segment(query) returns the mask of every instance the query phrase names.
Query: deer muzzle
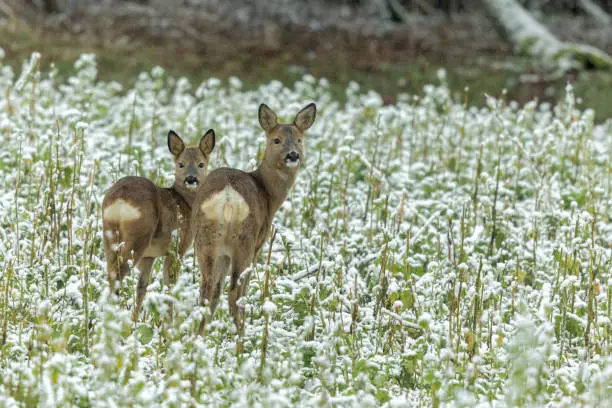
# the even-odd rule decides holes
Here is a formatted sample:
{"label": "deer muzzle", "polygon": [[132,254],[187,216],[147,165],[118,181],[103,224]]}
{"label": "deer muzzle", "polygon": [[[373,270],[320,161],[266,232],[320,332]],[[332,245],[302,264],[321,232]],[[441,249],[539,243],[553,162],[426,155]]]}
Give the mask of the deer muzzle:
{"label": "deer muzzle", "polygon": [[198,179],[194,176],[189,176],[185,178],[185,182],[184,183],[186,188],[189,189],[196,189],[198,186]]}
{"label": "deer muzzle", "polygon": [[285,160],[285,165],[290,168],[294,168],[297,167],[300,161],[300,154],[294,151],[292,151],[286,155]]}

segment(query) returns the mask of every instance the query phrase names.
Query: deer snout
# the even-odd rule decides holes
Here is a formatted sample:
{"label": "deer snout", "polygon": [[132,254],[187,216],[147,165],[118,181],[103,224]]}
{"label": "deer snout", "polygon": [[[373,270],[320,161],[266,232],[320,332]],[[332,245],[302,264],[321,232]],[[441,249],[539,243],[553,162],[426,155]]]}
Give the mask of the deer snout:
{"label": "deer snout", "polygon": [[194,176],[189,176],[185,178],[185,186],[190,189],[195,189],[198,185],[198,179]]}
{"label": "deer snout", "polygon": [[289,161],[296,161],[300,159],[300,156],[298,152],[292,151],[286,155],[286,160]]}
{"label": "deer snout", "polygon": [[294,151],[291,151],[291,152],[287,154],[285,158],[285,162],[286,166],[292,168],[296,167],[299,163],[300,157],[299,153]]}

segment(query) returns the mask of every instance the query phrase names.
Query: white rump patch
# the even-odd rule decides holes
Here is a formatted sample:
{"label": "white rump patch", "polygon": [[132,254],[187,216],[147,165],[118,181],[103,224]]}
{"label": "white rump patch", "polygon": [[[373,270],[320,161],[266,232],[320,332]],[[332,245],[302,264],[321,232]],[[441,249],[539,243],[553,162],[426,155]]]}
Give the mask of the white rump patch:
{"label": "white rump patch", "polygon": [[118,199],[107,207],[103,209],[103,219],[111,221],[118,221],[122,220],[127,221],[138,219],[141,215],[140,210],[133,205],[126,201],[122,199]]}
{"label": "white rump patch", "polygon": [[224,222],[242,222],[249,214],[250,209],[244,198],[235,190],[231,186],[226,186],[225,189],[212,196],[201,204],[200,209],[208,219],[217,220]]}

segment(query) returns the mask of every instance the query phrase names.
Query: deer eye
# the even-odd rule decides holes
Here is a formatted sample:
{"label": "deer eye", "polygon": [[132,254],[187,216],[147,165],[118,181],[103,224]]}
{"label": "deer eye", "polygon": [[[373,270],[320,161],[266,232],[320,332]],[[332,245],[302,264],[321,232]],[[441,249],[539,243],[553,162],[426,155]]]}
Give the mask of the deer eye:
{"label": "deer eye", "polygon": [[204,168],[204,163],[199,163],[198,167],[200,168]]}
{"label": "deer eye", "polygon": [[301,143],[301,139],[298,139],[298,143]]}
{"label": "deer eye", "polygon": [[276,138],[273,140],[274,144],[280,144],[281,142],[282,141],[278,138]]}
{"label": "deer eye", "polygon": [[180,168],[184,168],[184,163],[182,162],[178,164],[180,165],[179,166]]}

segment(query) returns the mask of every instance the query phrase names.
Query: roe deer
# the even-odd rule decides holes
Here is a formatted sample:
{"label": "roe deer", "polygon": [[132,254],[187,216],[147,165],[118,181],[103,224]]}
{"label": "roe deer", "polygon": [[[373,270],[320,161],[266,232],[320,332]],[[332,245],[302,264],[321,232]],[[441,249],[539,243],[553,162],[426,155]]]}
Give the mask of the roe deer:
{"label": "roe deer", "polygon": [[[115,289],[116,282],[122,280],[129,271],[129,261],[139,269],[140,273],[137,289],[137,297],[132,319],[137,320],[149,280],[151,269],[156,258],[167,254],[170,247],[173,230],[180,229],[179,238],[181,242],[185,239],[191,214],[191,208],[197,192],[207,175],[209,158],[215,144],[215,133],[211,128],[202,137],[198,146],[186,147],[182,139],[172,129],[168,135],[168,148],[174,157],[175,167],[175,181],[171,188],[160,188],[147,178],[130,176],[122,178],[111,187],[104,198],[102,206],[104,251],[107,262],[108,277],[111,290]],[[170,285],[170,271],[172,260],[171,256],[166,256],[164,263],[164,283]]]}
{"label": "roe deer", "polygon": [[[303,159],[302,139],[306,130],[314,123],[317,108],[312,102],[297,114],[292,124],[279,124],[275,113],[263,103],[259,108],[259,122],[266,134],[267,142],[263,159],[256,170],[248,173],[237,169],[221,168],[210,172],[198,193],[194,202],[188,240],[183,242],[188,246],[195,239],[194,247],[201,272],[200,302],[202,306],[209,305],[211,317],[214,313],[227,272],[231,273],[228,303],[240,340],[244,333],[243,310],[238,307],[237,302],[246,292],[249,278],[241,275],[251,263],[267,237],[274,215],[281,205],[293,184]],[[199,334],[203,333],[207,321],[204,316],[199,328]],[[180,248],[179,253],[184,254],[185,250]],[[241,340],[237,344],[240,351]]]}

